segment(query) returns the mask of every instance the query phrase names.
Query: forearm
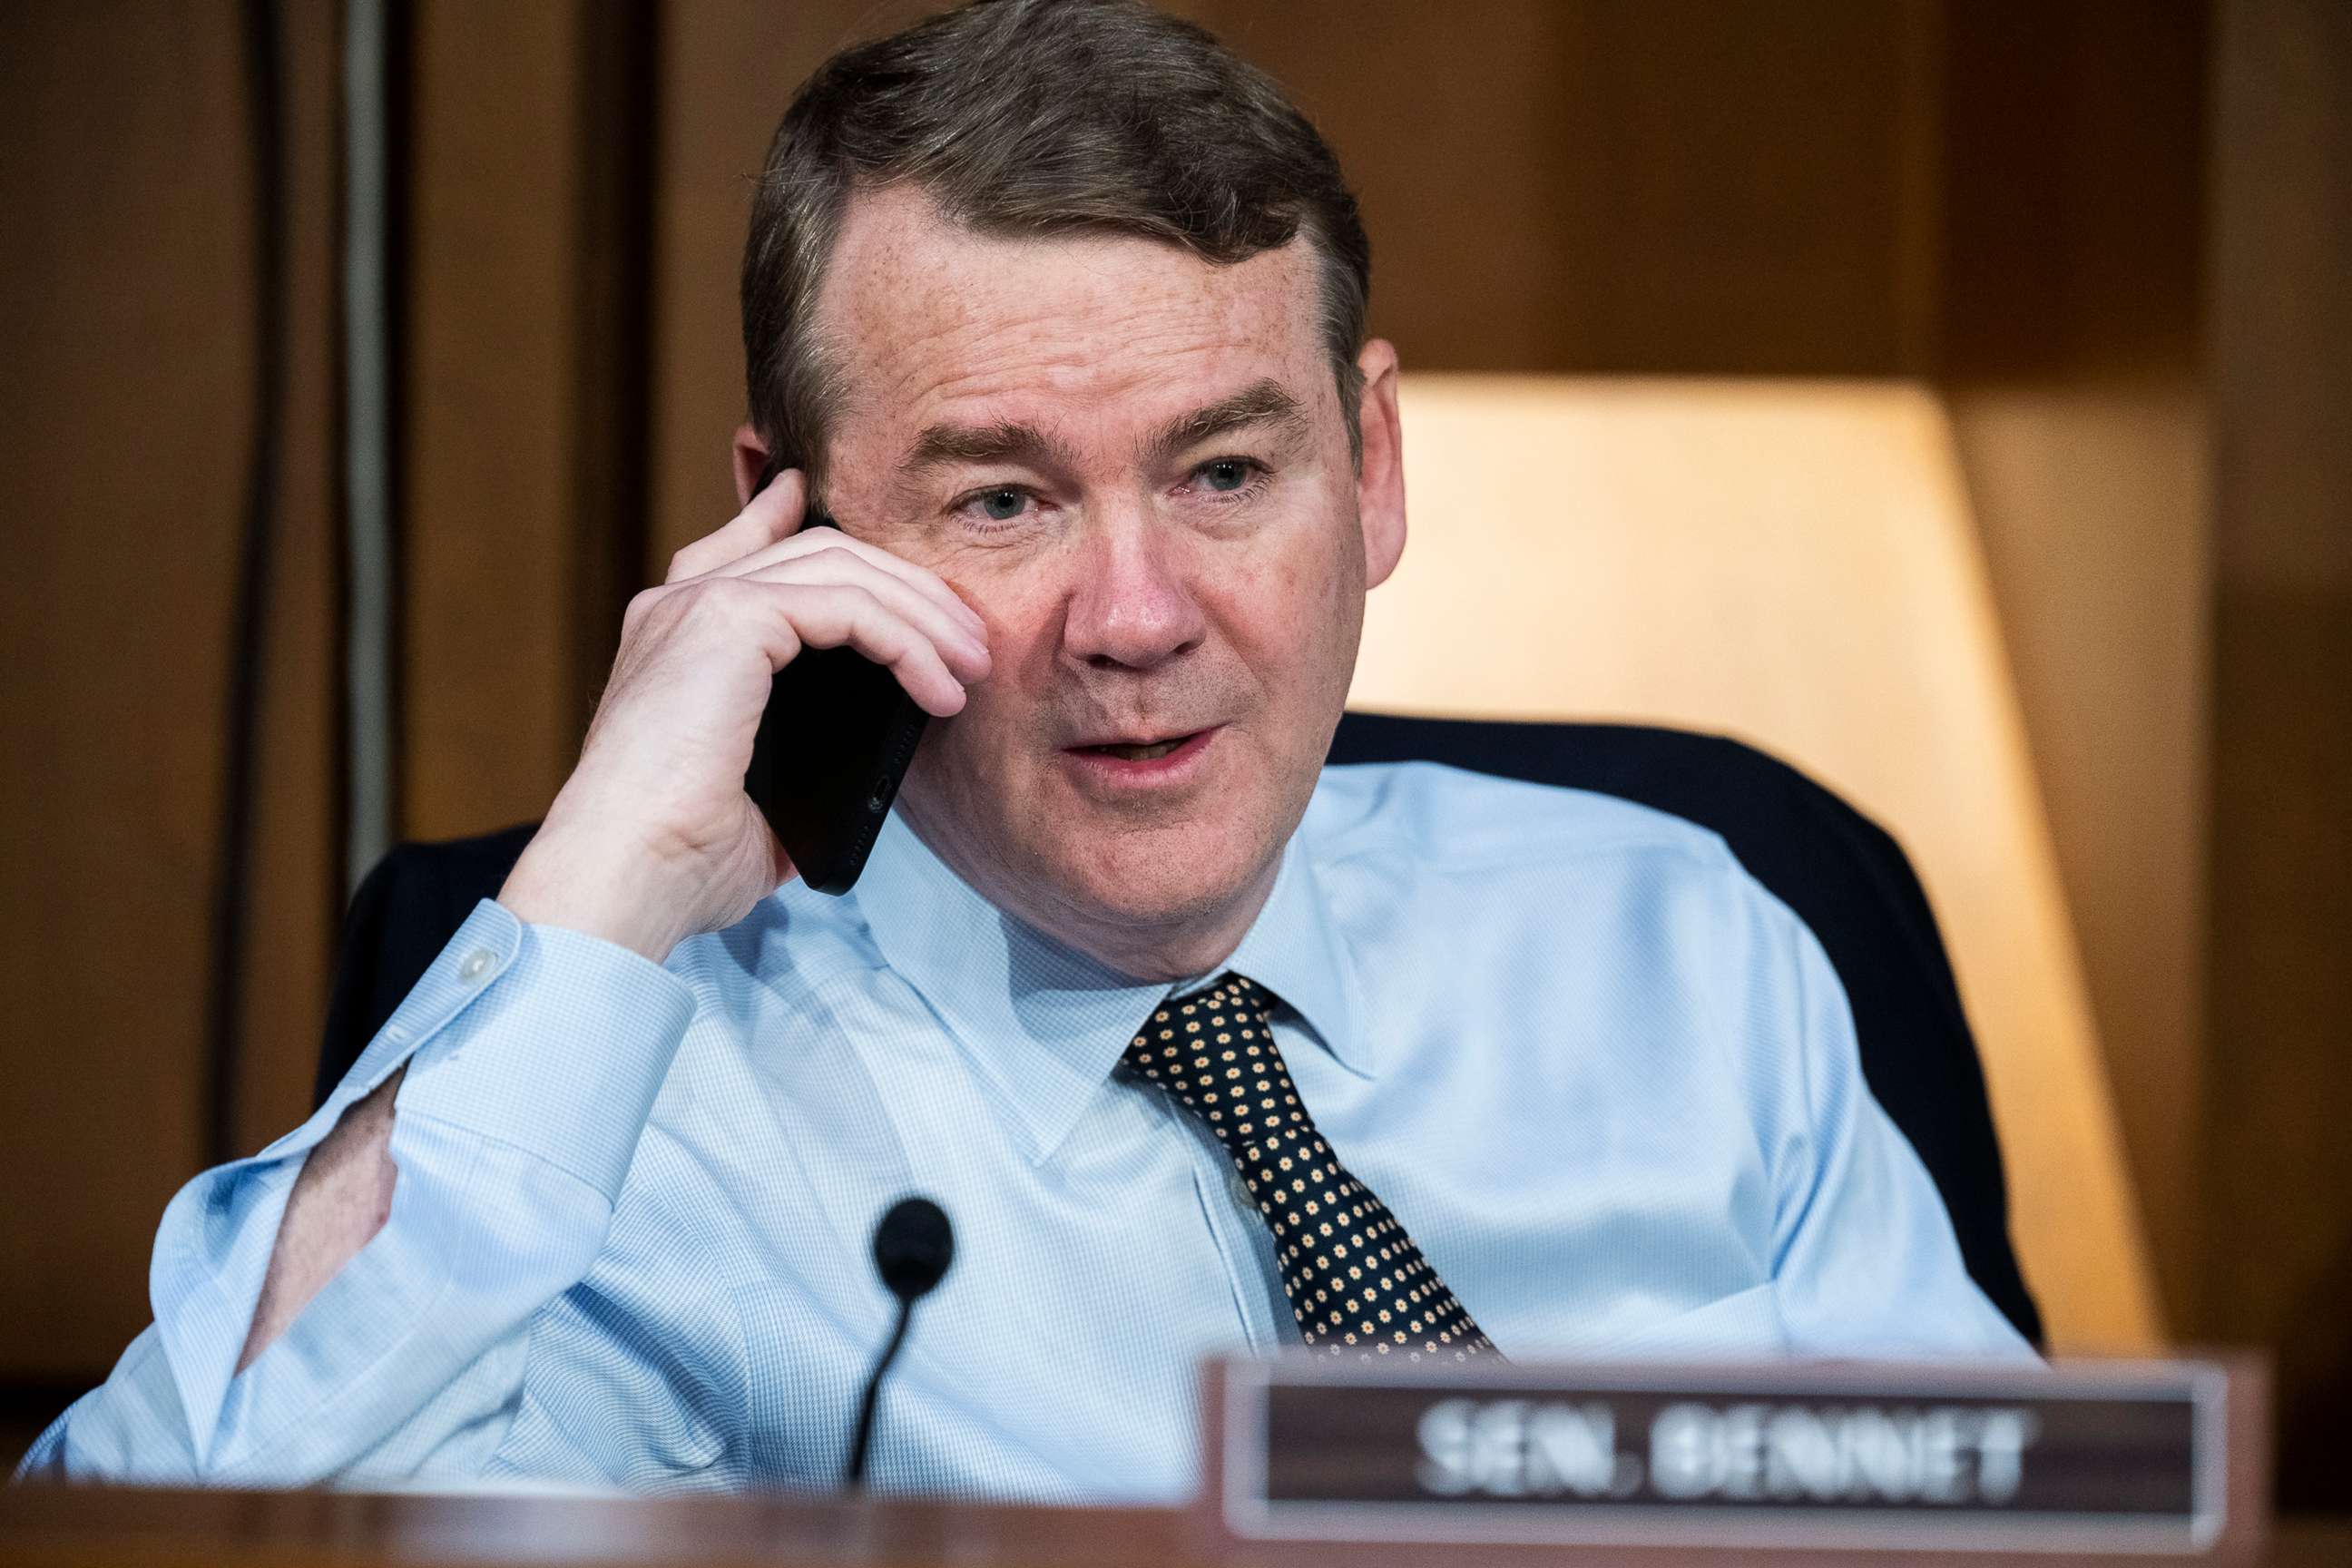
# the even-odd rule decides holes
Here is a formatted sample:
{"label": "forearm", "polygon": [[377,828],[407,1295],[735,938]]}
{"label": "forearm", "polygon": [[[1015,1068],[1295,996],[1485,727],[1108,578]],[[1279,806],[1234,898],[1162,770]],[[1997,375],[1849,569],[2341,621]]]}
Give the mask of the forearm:
{"label": "forearm", "polygon": [[101,1389],[76,1405],[36,1450],[39,1467],[80,1479],[280,1485],[339,1479],[464,1481],[486,1461],[514,1404],[530,1319],[593,1266],[637,1140],[694,1008],[684,984],[640,958],[572,932],[524,926],[487,902],[478,908],[317,1116],[257,1155],[204,1174],[173,1198],[159,1232],[150,1287],[157,1317]]}
{"label": "forearm", "polygon": [[390,1153],[396,1091],[407,1070],[404,1063],[376,1089],[349,1108],[332,1131],[309,1154],[287,1204],[256,1310],[236,1368],[240,1373],[274,1342],[330,1279],[381,1230],[390,1214],[397,1173]]}

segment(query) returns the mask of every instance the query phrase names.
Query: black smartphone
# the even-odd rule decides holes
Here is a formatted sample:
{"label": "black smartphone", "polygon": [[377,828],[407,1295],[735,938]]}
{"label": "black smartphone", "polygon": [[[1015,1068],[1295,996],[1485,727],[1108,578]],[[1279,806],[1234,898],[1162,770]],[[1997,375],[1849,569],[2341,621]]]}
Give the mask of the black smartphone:
{"label": "black smartphone", "polygon": [[[845,645],[835,648],[805,648],[776,675],[755,736],[744,789],[768,820],[804,882],[818,891],[837,896],[849,891],[860,874],[917,749],[928,717],[887,669]],[[764,489],[784,465],[771,458],[751,493]],[[835,526],[828,516],[812,511],[802,529]]]}

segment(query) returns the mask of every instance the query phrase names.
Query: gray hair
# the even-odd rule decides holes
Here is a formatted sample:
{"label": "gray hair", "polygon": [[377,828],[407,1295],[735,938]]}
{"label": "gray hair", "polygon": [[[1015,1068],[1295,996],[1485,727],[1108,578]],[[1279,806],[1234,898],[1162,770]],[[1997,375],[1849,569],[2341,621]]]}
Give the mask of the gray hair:
{"label": "gray hair", "polygon": [[814,329],[814,307],[848,202],[859,190],[908,182],[921,187],[950,219],[984,235],[1030,236],[1102,230],[1162,240],[1219,264],[1233,264],[1306,235],[1318,256],[1321,324],[1355,460],[1360,463],[1360,373],[1370,254],[1355,200],[1328,146],[1267,75],[1236,58],[1204,29],[1131,0],[977,0],[887,37],[842,49],[820,67],[793,99],[772,139],[755,195],[740,281],[750,418],[772,454],[822,483],[829,409],[839,400],[838,369]]}

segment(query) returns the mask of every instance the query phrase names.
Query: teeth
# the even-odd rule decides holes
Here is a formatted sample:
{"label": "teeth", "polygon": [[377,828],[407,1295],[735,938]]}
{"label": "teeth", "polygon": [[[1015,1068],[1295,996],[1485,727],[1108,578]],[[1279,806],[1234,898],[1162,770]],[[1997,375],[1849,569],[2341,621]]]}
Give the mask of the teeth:
{"label": "teeth", "polygon": [[1147,744],[1111,744],[1092,748],[1121,760],[1138,761],[1151,760],[1167,755],[1182,743],[1180,739]]}

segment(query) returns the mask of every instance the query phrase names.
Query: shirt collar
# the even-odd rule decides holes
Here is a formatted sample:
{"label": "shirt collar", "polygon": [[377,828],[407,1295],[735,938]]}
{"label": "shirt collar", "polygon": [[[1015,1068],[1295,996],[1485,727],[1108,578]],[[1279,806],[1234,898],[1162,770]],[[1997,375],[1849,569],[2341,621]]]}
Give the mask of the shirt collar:
{"label": "shirt collar", "polygon": [[[1048,937],[991,904],[953,872],[895,815],[886,820],[853,895],[884,960],[933,1009],[1003,1107],[1033,1163],[1049,1160],[1117,1064],[1136,1030],[1162,1000],[1192,984],[1139,983]],[[1305,851],[1296,834],[1286,850],[1273,893],[1223,970],[1238,970],[1272,991],[1299,1015],[1318,1041],[1349,1068],[1370,1077],[1371,1059],[1355,1027],[1356,978],[1329,920]]]}
{"label": "shirt collar", "polygon": [[1376,1072],[1371,1043],[1359,1024],[1362,1015],[1357,973],[1334,923],[1301,830],[1286,845],[1276,884],[1266,903],[1231,958],[1218,971],[1234,970],[1255,981],[1285,1002],[1321,1046],[1348,1068],[1368,1079]]}

